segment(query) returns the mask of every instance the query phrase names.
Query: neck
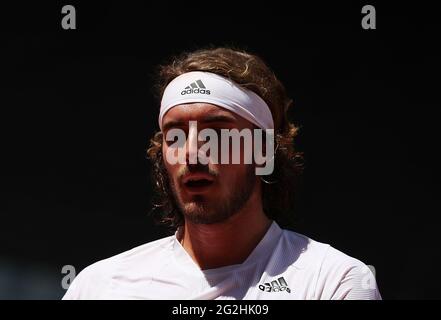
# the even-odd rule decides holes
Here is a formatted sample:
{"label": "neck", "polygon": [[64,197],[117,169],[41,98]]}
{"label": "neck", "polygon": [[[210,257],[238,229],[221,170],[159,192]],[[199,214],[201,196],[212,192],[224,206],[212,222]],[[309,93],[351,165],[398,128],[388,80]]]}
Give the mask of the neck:
{"label": "neck", "polygon": [[253,192],[247,202],[241,210],[232,216],[226,221],[214,224],[195,224],[186,220],[183,229],[183,234],[180,240],[183,247],[202,270],[217,268],[225,266],[243,263],[251,253],[263,237],[270,226],[272,221],[267,218],[263,210],[259,192]]}

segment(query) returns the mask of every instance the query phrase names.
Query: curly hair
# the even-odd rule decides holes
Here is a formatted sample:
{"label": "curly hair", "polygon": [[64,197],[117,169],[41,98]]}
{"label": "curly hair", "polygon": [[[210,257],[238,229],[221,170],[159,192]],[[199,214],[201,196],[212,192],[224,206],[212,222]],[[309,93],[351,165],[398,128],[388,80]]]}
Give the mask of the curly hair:
{"label": "curly hair", "polygon": [[[159,66],[157,82],[155,88],[159,99],[170,82],[179,75],[192,71],[200,71],[211,72],[227,78],[259,95],[269,106],[274,120],[275,144],[276,144],[274,170],[272,174],[263,178],[267,182],[262,184],[262,194],[263,208],[266,215],[277,222],[282,226],[291,226],[293,222],[292,213],[294,202],[294,193],[297,189],[299,176],[302,170],[302,156],[294,147],[294,138],[297,134],[298,128],[288,121],[287,112],[292,105],[292,101],[288,96],[283,85],[261,58],[246,51],[223,47],[186,52],[173,58],[169,63]],[[167,225],[175,229],[183,224],[184,218],[175,201],[169,183],[168,175],[163,162],[162,147],[162,132],[156,132],[150,143],[147,154],[153,165],[153,179],[155,192],[153,216],[158,223]]]}

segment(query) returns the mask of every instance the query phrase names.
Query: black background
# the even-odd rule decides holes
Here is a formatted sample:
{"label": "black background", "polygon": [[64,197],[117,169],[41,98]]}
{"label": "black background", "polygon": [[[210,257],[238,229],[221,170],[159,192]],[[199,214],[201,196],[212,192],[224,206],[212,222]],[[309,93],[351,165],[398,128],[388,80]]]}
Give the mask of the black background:
{"label": "black background", "polygon": [[[145,153],[149,139],[157,129],[158,104],[151,89],[156,66],[174,54],[211,45],[233,45],[260,55],[274,70],[294,100],[290,119],[301,127],[296,146],[306,155],[302,190],[292,190],[298,199],[295,230],[321,242],[326,242],[376,268],[379,287],[384,299],[441,298],[439,222],[440,174],[439,164],[440,78],[439,15],[434,7],[422,3],[385,5],[372,2],[294,5],[283,2],[220,2],[197,1],[148,3],[132,2],[65,2],[54,3],[20,3],[0,6],[1,46],[0,75],[0,193],[0,298],[59,298],[64,293],[60,286],[62,265],[73,265],[79,271],[91,263],[166,235],[165,230],[156,227],[149,216],[151,195],[150,168]],[[373,3],[377,12],[377,30],[361,29],[361,6]],[[77,30],[63,30],[61,9],[64,4],[74,4],[77,15]]]}

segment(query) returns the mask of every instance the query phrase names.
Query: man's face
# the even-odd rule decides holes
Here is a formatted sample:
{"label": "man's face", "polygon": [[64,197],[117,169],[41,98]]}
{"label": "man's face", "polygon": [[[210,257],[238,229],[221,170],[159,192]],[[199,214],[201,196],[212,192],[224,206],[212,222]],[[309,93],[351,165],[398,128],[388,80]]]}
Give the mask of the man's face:
{"label": "man's face", "polygon": [[[243,157],[243,140],[241,143],[239,164],[233,164],[231,160],[233,155],[231,155],[228,164],[221,164],[221,129],[236,129],[240,131],[244,129],[253,129],[253,125],[241,117],[229,111],[214,105],[205,103],[190,103],[176,106],[168,111],[163,118],[163,143],[162,148],[164,164],[169,176],[170,185],[175,199],[186,220],[201,224],[211,224],[224,221],[240,210],[250,197],[256,186],[255,166],[251,164],[244,164]],[[198,132],[207,128],[215,130],[218,134],[218,165],[208,157],[208,164],[202,164],[198,161],[192,165],[190,158],[197,159],[198,151],[207,141],[198,141]],[[179,129],[185,132],[185,143],[177,148],[173,141],[166,141],[167,133],[173,129]],[[179,150],[185,153],[185,163],[171,163],[166,156],[168,151],[175,155]],[[197,129],[190,125],[190,121],[196,121]],[[198,147],[196,151],[191,147],[192,143]],[[231,146],[231,140],[229,152],[233,153]],[[203,153],[209,156],[211,153]]]}

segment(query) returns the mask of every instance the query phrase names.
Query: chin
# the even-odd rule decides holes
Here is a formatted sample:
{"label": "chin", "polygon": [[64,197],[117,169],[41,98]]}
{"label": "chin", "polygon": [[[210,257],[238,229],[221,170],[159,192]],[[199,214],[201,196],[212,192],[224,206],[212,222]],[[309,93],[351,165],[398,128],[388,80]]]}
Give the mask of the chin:
{"label": "chin", "polygon": [[181,202],[185,205],[194,203],[199,205],[203,204],[207,204],[212,201],[213,197],[215,196],[210,193],[193,194],[191,193],[190,193],[185,192],[181,193]]}
{"label": "chin", "polygon": [[194,199],[191,201],[189,201],[183,204],[182,206],[184,210],[184,212],[191,215],[193,214],[197,214],[206,212],[208,208],[207,207],[207,202],[202,199]]}

